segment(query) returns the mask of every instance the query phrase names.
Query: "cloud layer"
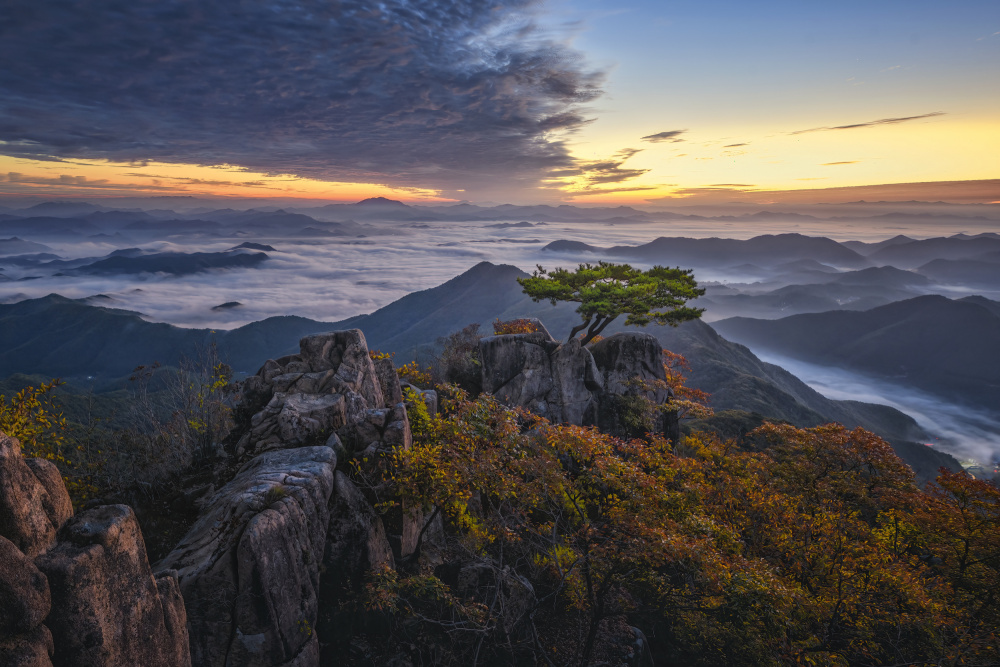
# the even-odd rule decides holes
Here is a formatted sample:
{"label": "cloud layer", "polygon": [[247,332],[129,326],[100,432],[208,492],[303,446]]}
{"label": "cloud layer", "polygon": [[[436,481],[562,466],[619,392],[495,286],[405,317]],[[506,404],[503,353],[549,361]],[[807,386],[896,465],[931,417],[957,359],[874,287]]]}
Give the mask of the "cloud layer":
{"label": "cloud layer", "polygon": [[599,77],[582,69],[580,56],[539,33],[529,22],[535,0],[429,0],[416,4],[401,0],[371,3],[360,0],[221,1],[97,0],[91,2],[10,0],[0,5],[0,61],[17,66],[0,68],[0,153],[36,158],[59,157],[136,161],[149,160],[212,165],[235,164],[266,173],[289,173],[313,178],[450,189],[534,184],[550,170],[573,167],[559,134],[585,123],[579,106],[598,95]]}

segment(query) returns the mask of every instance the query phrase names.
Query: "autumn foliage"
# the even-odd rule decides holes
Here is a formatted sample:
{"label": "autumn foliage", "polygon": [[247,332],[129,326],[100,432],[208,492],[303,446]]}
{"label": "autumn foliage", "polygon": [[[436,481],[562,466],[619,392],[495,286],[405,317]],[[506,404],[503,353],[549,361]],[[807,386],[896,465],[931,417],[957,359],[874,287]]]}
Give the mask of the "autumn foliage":
{"label": "autumn foliage", "polygon": [[482,396],[474,400],[457,390],[444,397],[444,413],[431,418],[411,449],[396,451],[384,464],[398,503],[444,517],[451,538],[434,562],[490,562],[498,581],[527,581],[534,593],[530,605],[521,608],[457,594],[442,570],[429,564],[379,574],[366,589],[370,608],[390,619],[394,639],[419,659],[440,663],[584,665],[624,660],[634,627],[643,630],[657,664],[712,665],[996,665],[997,592],[1000,581],[1000,494],[994,486],[957,473],[943,473],[935,487],[923,492],[888,444],[868,432],[831,425],[808,429],[768,424],[750,435],[755,447],[742,449],[700,433],[676,443],[652,436],[642,440],[621,440],[588,428],[555,425]]}
{"label": "autumn foliage", "polygon": [[493,322],[493,330],[495,335],[531,333],[539,331],[537,324],[533,321],[529,319],[523,318],[514,319],[505,321],[498,318]]}

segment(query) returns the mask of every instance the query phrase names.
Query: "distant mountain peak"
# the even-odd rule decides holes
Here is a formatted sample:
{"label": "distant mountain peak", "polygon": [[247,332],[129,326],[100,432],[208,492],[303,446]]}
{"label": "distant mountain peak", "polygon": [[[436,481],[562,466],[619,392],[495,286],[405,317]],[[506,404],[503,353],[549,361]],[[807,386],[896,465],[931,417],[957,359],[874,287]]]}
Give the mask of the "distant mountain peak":
{"label": "distant mountain peak", "polygon": [[362,200],[355,205],[358,206],[391,206],[397,208],[410,208],[409,206],[400,201],[390,199],[383,197],[373,197]]}

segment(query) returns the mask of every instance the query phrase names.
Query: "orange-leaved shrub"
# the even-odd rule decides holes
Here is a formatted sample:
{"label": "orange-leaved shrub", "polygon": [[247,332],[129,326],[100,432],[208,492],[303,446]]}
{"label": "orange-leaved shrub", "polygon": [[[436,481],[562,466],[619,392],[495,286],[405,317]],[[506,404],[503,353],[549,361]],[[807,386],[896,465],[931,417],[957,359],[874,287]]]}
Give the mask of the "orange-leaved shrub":
{"label": "orange-leaved shrub", "polygon": [[[589,428],[552,424],[521,410],[504,407],[487,395],[474,400],[455,390],[442,393],[442,413],[432,417],[410,449],[395,451],[382,462],[384,478],[400,506],[423,509],[423,517],[443,516],[451,541],[422,566],[410,562],[371,578],[364,597],[391,630],[386,650],[402,647],[421,660],[444,664],[529,664],[582,665],[622,660],[634,626],[644,631],[657,664],[760,665],[993,664],[1000,658],[996,643],[1000,502],[996,487],[957,473],[944,473],[929,493],[915,487],[912,473],[885,442],[865,430],[829,425],[808,429],[769,424],[752,433],[753,452],[700,433],[674,444],[652,435],[642,440],[618,439]],[[447,575],[449,563],[471,563],[490,570],[491,594],[467,595]],[[530,583],[532,598],[519,606],[511,602],[517,580]]]}
{"label": "orange-leaved shrub", "polygon": [[493,330],[495,335],[512,334],[533,333],[539,330],[537,324],[532,320],[524,318],[518,318],[504,321],[498,318],[493,323]]}

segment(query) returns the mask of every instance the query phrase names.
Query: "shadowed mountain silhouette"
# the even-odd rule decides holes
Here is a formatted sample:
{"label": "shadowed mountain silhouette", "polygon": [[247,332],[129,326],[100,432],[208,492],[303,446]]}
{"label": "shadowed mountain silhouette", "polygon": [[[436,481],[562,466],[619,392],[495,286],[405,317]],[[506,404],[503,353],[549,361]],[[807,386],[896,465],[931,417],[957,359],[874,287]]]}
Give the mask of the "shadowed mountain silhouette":
{"label": "shadowed mountain silhouette", "polygon": [[1000,399],[1000,317],[996,303],[978,296],[952,300],[942,296],[928,295],[897,302],[862,312],[840,311],[797,315],[777,320],[734,318],[713,322],[713,327],[725,336],[756,349],[765,350],[820,365],[841,367],[896,383],[906,384],[945,398],[998,411]]}
{"label": "shadowed mountain silhouette", "polygon": [[812,260],[830,266],[846,268],[859,268],[871,265],[862,255],[828,238],[807,236],[793,233],[774,235],[762,235],[748,240],[712,238],[661,237],[642,245],[601,248],[573,241],[559,240],[549,244],[542,250],[567,253],[591,253],[600,258],[624,258],[664,264],[688,266],[727,266],[748,263],[769,266]]}

